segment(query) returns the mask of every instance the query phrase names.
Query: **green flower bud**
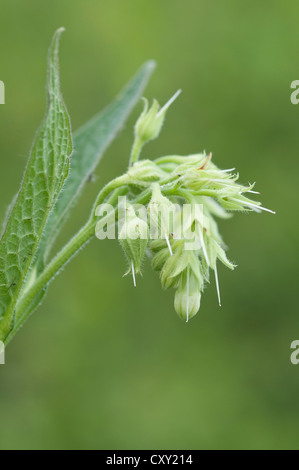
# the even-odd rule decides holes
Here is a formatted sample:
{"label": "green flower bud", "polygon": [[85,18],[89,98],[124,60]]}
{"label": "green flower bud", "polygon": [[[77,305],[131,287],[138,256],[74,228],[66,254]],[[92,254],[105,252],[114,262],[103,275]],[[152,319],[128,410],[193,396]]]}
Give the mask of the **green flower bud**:
{"label": "green flower bud", "polygon": [[162,249],[155,254],[152,259],[152,266],[155,271],[161,271],[164,265],[168,259],[169,257],[169,251],[167,247]]}
{"label": "green flower bud", "polygon": [[196,154],[184,157],[181,157],[181,160],[177,160],[179,164],[176,169],[176,172],[182,175],[183,175],[189,171],[193,171],[197,172],[209,166],[211,158],[211,154],[207,156],[205,152],[201,154]]}
{"label": "green flower bud", "polygon": [[234,194],[230,194],[226,195],[220,194],[219,197],[219,201],[223,208],[227,210],[235,211],[246,211],[251,210],[256,212],[260,212],[264,211],[275,214],[275,212],[271,210],[261,206],[261,203],[252,200],[242,195],[243,192],[253,192],[246,188]]}
{"label": "green flower bud", "polygon": [[158,137],[162,128],[167,110],[169,107],[181,92],[180,89],[161,109],[157,100],[154,100],[152,105],[150,109],[149,109],[148,99],[143,98],[145,104],[144,109],[136,123],[134,131],[135,135],[134,145],[133,146],[131,156],[131,165],[135,163],[138,159],[142,148],[145,143]]}
{"label": "green flower bud", "polygon": [[[231,211],[241,211],[252,210],[258,212],[264,211],[274,213],[276,213],[266,208],[262,207],[260,203],[252,200],[247,197],[243,196],[243,193],[257,193],[253,190],[254,184],[246,186],[236,183],[239,178],[239,175],[230,173],[235,169],[223,170],[219,170],[215,165],[210,162],[210,159],[202,167],[194,166],[188,170],[185,164],[185,168],[186,171],[182,179],[183,186],[187,189],[197,193],[197,195],[208,196],[216,199],[224,209]],[[176,170],[178,171],[179,166]]]}
{"label": "green flower bud", "polygon": [[166,104],[161,110],[159,104],[155,99],[152,106],[149,110],[148,107],[148,100],[144,98],[145,107],[143,111],[135,125],[135,136],[141,141],[145,143],[150,140],[156,139],[159,135],[165,118],[166,112],[169,107],[181,92],[180,89]]}
{"label": "green flower bud", "polygon": [[203,288],[205,276],[199,259],[197,253],[194,251],[185,251],[183,242],[180,247],[176,250],[173,256],[168,258],[161,271],[161,283],[163,288],[166,289],[170,287],[176,287],[180,278],[182,274],[187,268],[191,269],[195,277],[196,277],[201,288]]}
{"label": "green flower bud", "polygon": [[136,162],[133,166],[130,167],[127,174],[129,178],[128,183],[134,184],[138,185],[143,186],[149,183],[161,180],[168,175],[151,160],[141,160],[140,162]]}
{"label": "green flower bud", "polygon": [[186,187],[196,191],[199,191],[206,188],[213,190],[217,190],[224,195],[232,195],[237,194],[245,188],[235,183],[238,178],[237,174],[233,175],[224,173],[217,169],[211,169],[205,170],[198,168],[193,168],[186,172],[184,179],[184,184]]}
{"label": "green flower bud", "polygon": [[157,138],[161,130],[164,120],[165,116],[165,112],[159,114],[159,110],[160,106],[156,99],[154,100],[151,108],[149,110],[149,104],[147,99],[143,97],[144,103],[144,109],[137,122],[135,126],[135,136],[139,138],[144,143],[150,140]]}
{"label": "green flower bud", "polygon": [[215,271],[217,259],[218,260],[219,260],[227,267],[232,270],[234,270],[236,266],[228,259],[226,254],[224,250],[218,242],[212,237],[207,237],[207,251],[210,263],[210,267]]}
{"label": "green flower bud", "polygon": [[181,318],[187,322],[197,313],[200,307],[201,293],[200,289],[200,285],[197,277],[189,267],[183,273],[179,281],[178,287],[175,294],[174,306],[177,313]]}
{"label": "green flower bud", "polygon": [[146,222],[135,214],[135,212],[131,205],[126,210],[126,221],[122,226],[119,235],[119,241],[129,261],[130,265],[129,271],[125,274],[132,272],[134,286],[136,286],[136,280],[135,275],[141,272],[141,266],[144,258],[148,243],[148,226]]}
{"label": "green flower bud", "polygon": [[189,258],[189,253],[185,252],[183,244],[177,249],[173,255],[168,257],[161,271],[161,280],[162,288],[167,289],[171,287],[176,287],[177,285],[178,279],[183,270],[185,269],[188,264]]}

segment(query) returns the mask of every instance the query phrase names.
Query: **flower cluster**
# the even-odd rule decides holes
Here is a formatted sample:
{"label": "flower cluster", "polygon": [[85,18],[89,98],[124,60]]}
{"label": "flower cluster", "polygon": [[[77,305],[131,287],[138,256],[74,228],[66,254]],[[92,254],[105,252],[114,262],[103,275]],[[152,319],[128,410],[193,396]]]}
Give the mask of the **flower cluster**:
{"label": "flower cluster", "polygon": [[[146,256],[150,256],[153,269],[159,272],[162,286],[165,290],[171,287],[175,289],[174,307],[179,316],[186,321],[192,318],[200,309],[201,295],[205,285],[210,280],[210,270],[214,271],[219,302],[221,305],[217,268],[217,263],[221,262],[229,268],[234,269],[234,264],[227,258],[224,244],[218,230],[216,218],[229,218],[232,211],[271,211],[261,206],[261,203],[251,199],[250,194],[259,194],[253,191],[254,184],[245,186],[238,183],[239,176],[234,169],[221,170],[212,162],[212,154],[203,153],[189,156],[166,156],[151,160],[138,160],[141,149],[147,142],[154,139],[159,135],[167,109],[176,97],[178,93],[161,109],[156,101],[149,110],[147,100],[144,109],[135,127],[135,138],[128,173],[115,180],[107,193],[111,200],[120,192],[126,196],[124,211],[125,217],[118,216],[118,222],[121,226],[119,233],[119,239],[129,263],[129,272],[132,272],[134,282],[136,286],[136,274],[140,273],[143,260]],[[140,215],[139,205],[145,208],[145,214]]]}

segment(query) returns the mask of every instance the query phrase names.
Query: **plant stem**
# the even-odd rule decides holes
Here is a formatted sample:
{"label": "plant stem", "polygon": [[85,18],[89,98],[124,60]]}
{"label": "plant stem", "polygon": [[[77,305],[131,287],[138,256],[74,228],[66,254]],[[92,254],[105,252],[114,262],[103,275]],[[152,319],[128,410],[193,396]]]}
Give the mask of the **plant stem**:
{"label": "plant stem", "polygon": [[27,318],[32,313],[31,309],[27,309],[39,293],[42,292],[55,277],[62,268],[68,263],[77,252],[95,236],[95,228],[97,223],[97,219],[95,216],[95,208],[104,201],[111,192],[113,193],[107,201],[107,202],[116,206],[117,196],[126,191],[126,188],[122,188],[120,187],[123,181],[124,177],[119,177],[109,183],[103,188],[98,197],[90,218],[86,224],[65,246],[54,258],[35,281],[33,285],[26,291],[20,301],[17,303],[15,317],[16,321],[11,331],[7,328],[8,334],[2,339],[6,345],[10,341],[16,332],[22,325]]}
{"label": "plant stem", "polygon": [[[110,193],[112,193],[106,202],[115,207],[115,221],[118,217],[117,205],[119,196],[124,194],[128,191],[127,187],[119,187],[124,180],[122,176],[105,186],[99,195],[93,211],[90,218],[86,224],[65,246],[53,259],[35,281],[33,285],[26,291],[16,307],[16,315],[15,313],[16,322],[13,327],[13,330],[9,332],[5,339],[3,339],[6,346],[21,326],[32,313],[32,309],[28,308],[40,292],[44,290],[56,276],[59,272],[75,255],[75,254],[95,236],[95,229],[99,219],[95,215],[95,208],[105,200]],[[131,203],[147,203],[151,196],[151,190],[148,188],[135,198]],[[109,214],[102,218],[102,223],[105,224],[105,219],[109,220]]]}
{"label": "plant stem", "polygon": [[17,325],[14,325],[14,331],[27,319],[21,316],[21,312],[26,311],[27,308],[35,298],[54,278],[58,273],[84,245],[88,243],[95,234],[95,228],[96,222],[89,221],[78,233],[56,256],[45,269],[41,275],[37,279],[31,288],[26,292],[21,300],[17,305],[17,310],[19,313],[15,316],[19,317],[19,321]]}
{"label": "plant stem", "polygon": [[135,164],[138,160],[144,143],[140,138],[136,137],[133,145],[130,160],[129,167],[130,167]]}

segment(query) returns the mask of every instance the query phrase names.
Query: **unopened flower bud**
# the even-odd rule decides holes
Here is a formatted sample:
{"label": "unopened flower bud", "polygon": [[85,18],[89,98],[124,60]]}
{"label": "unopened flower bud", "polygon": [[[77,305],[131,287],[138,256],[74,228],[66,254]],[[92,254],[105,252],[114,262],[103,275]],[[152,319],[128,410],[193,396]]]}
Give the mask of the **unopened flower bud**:
{"label": "unopened flower bud", "polygon": [[158,137],[162,127],[167,110],[180,93],[180,89],[166,104],[161,110],[159,104],[155,99],[150,109],[148,109],[149,105],[148,100],[144,98],[145,105],[144,109],[137,122],[135,126],[135,136],[139,138],[144,143],[150,140],[156,139]]}
{"label": "unopened flower bud", "polygon": [[168,259],[169,257],[169,252],[168,248],[164,248],[157,252],[152,259],[152,265],[153,269],[157,271],[161,271],[164,265]]}
{"label": "unopened flower bud", "polygon": [[159,105],[157,101],[158,100],[154,100],[151,108],[149,109],[149,105],[148,100],[144,98],[144,109],[137,122],[135,126],[135,134],[142,142],[146,142],[153,139],[157,138],[161,130],[165,116],[165,112],[158,115],[159,109]]}
{"label": "unopened flower bud", "polygon": [[159,135],[162,128],[166,113],[166,112],[169,107],[181,92],[180,89],[161,109],[157,100],[154,100],[150,110],[148,100],[144,98],[144,109],[136,123],[134,131],[135,133],[135,139],[134,144],[132,149],[131,160],[131,165],[135,163],[138,160],[140,152],[144,144],[149,141],[156,139]]}
{"label": "unopened flower bud", "polygon": [[128,182],[138,185],[139,183],[142,187],[146,183],[154,182],[164,178],[168,175],[161,169],[151,160],[142,160],[137,162],[129,169],[127,174],[129,178]]}
{"label": "unopened flower bud", "polygon": [[201,294],[200,290],[200,286],[197,278],[189,267],[183,273],[180,279],[178,287],[175,294],[174,306],[177,313],[182,319],[188,322],[192,317],[196,315],[200,307]]}
{"label": "unopened flower bud", "polygon": [[184,271],[189,268],[193,273],[198,280],[200,287],[203,287],[204,280],[203,275],[200,268],[200,262],[196,253],[194,252],[184,250],[184,244],[182,243],[180,247],[176,250],[173,256],[168,258],[161,272],[161,281],[162,287],[166,289],[170,287],[176,287],[179,279]]}

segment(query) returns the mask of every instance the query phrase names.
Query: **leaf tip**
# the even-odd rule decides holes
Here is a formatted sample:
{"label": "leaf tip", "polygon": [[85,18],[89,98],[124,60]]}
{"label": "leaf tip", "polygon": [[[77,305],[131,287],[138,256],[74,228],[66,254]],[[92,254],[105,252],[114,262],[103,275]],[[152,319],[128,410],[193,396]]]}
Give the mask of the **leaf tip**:
{"label": "leaf tip", "polygon": [[56,30],[56,34],[59,35],[66,31],[66,28],[65,27],[61,27]]}
{"label": "leaf tip", "polygon": [[157,62],[155,60],[151,59],[152,60],[148,60],[144,65],[149,71],[149,72],[153,72],[156,68],[157,66]]}
{"label": "leaf tip", "polygon": [[57,29],[54,34],[52,41],[52,47],[56,44],[57,46],[60,39],[62,33],[66,31],[66,29],[65,27],[61,27]]}

